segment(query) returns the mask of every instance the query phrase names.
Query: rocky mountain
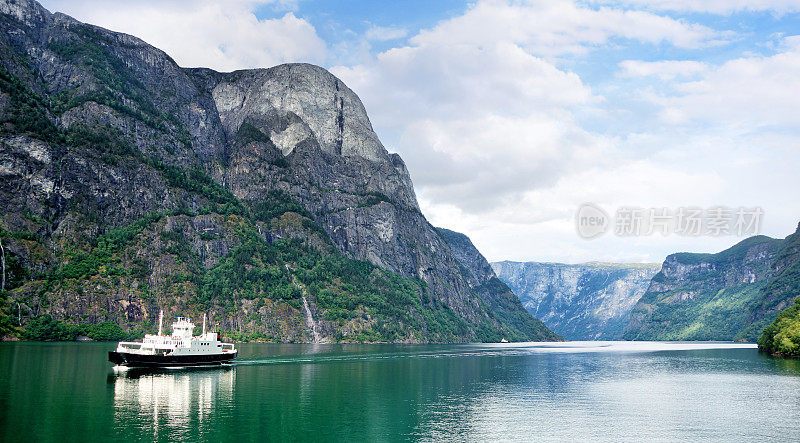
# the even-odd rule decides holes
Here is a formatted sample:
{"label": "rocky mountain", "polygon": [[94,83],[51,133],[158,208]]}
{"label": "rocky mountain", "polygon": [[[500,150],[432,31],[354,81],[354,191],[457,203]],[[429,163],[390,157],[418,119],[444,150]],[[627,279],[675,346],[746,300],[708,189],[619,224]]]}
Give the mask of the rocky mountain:
{"label": "rocky mountain", "polygon": [[650,286],[633,310],[623,338],[643,340],[731,340],[756,341],[764,329],[780,311],[792,305],[793,301],[800,293],[800,230],[784,239],[775,239],[764,236],[751,237],[724,251],[714,254],[678,253],[667,257],[660,272],[655,275]]}
{"label": "rocky mountain", "polygon": [[442,228],[437,228],[438,232],[447,242],[461,266],[461,272],[474,292],[487,302],[495,315],[505,323],[530,335],[535,334],[537,330],[546,327],[537,319],[537,324],[532,324],[528,319],[528,315],[516,294],[504,283],[500,280],[488,262],[477,249],[466,235]]}
{"label": "rocky mountain", "polygon": [[491,264],[500,279],[516,293],[527,310],[540,319],[552,330],[570,340],[617,340],[621,338],[631,311],[638,300],[646,291],[651,279],[661,267],[657,264],[634,264],[596,263],[573,264],[500,261]]}
{"label": "rocky mountain", "polygon": [[460,259],[442,235],[421,215],[409,175],[400,156],[387,152],[375,134],[360,99],[338,79],[320,67],[300,63],[228,73],[179,67],[168,55],[134,37],[85,24],[59,13],[52,14],[31,0],[0,0],[0,203],[0,235],[6,267],[3,297],[22,313],[23,321],[46,314],[62,322],[91,324],[110,321],[137,332],[151,328],[159,306],[171,313],[208,314],[211,322],[232,338],[291,341],[454,341],[545,340],[558,338],[508,296],[507,288],[476,286],[470,276],[485,272]]}

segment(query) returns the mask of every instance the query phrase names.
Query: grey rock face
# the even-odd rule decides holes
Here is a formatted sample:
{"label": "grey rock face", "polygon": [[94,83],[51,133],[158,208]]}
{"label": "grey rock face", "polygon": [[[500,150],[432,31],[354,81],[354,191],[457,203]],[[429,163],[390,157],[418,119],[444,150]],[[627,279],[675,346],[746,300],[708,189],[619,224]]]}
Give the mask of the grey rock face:
{"label": "grey rock face", "polygon": [[438,232],[447,243],[456,259],[460,265],[462,274],[474,292],[479,295],[482,301],[491,308],[497,318],[504,324],[523,335],[541,337],[537,340],[558,340],[562,338],[556,334],[541,334],[548,328],[537,318],[531,323],[523,313],[525,311],[519,299],[509,287],[499,279],[490,265],[466,235],[442,228],[437,228]]}
{"label": "grey rock face", "polygon": [[47,11],[32,0],[11,0],[0,3],[0,13],[12,17],[29,27],[39,26],[49,20],[51,16]]}
{"label": "grey rock face", "polygon": [[247,119],[267,122],[273,119],[289,123],[284,128],[270,125],[268,135],[284,155],[288,155],[298,143],[307,138],[315,138],[320,149],[330,154],[358,157],[377,162],[388,161],[388,154],[373,131],[365,110],[357,96],[338,79],[322,68],[308,64],[287,64],[268,69],[245,70],[219,76],[212,92],[223,126],[230,135]]}
{"label": "grey rock face", "polygon": [[522,262],[503,261],[491,263],[501,280],[514,290],[527,310],[540,319],[552,330],[568,339],[577,340],[619,340],[622,336],[631,310],[647,289],[653,276],[658,272],[660,264],[626,264],[590,263],[573,265],[556,263]]}
{"label": "grey rock face", "polygon": [[[228,140],[234,140],[244,122],[258,129],[268,138],[268,142],[294,165],[291,177],[276,170],[270,177],[306,186],[314,186],[321,190],[358,195],[377,193],[408,209],[419,210],[408,173],[399,157],[388,153],[373,131],[363,106],[357,96],[338,79],[322,68],[306,64],[287,64],[268,69],[248,70],[222,74],[207,70],[190,70],[195,76],[200,77],[214,99],[221,122]],[[249,180],[249,170],[241,182],[237,181],[237,171],[232,171],[229,177],[236,193],[248,198],[248,191],[258,185]],[[326,200],[323,211],[348,209],[346,203]],[[237,152],[230,152],[229,157],[238,158]]]}
{"label": "grey rock face", "polygon": [[486,283],[497,276],[487,261],[477,249],[466,235],[443,228],[436,228],[441,236],[446,240],[452,251],[455,257],[464,268],[466,277],[471,286],[475,287]]}

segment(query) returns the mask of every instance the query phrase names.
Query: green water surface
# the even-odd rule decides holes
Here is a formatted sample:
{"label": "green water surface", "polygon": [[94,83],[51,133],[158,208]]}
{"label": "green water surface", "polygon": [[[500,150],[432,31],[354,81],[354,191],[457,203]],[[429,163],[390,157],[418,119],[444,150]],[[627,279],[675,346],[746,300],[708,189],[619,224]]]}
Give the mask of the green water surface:
{"label": "green water surface", "polygon": [[758,354],[754,347],[721,343],[591,342],[476,345],[300,345],[242,344],[237,362],[224,368],[115,371],[105,357],[115,343],[19,343],[0,343],[0,441],[8,441],[350,441],[440,440],[475,441],[608,440],[612,441],[741,440],[800,441],[800,360],[779,360]]}

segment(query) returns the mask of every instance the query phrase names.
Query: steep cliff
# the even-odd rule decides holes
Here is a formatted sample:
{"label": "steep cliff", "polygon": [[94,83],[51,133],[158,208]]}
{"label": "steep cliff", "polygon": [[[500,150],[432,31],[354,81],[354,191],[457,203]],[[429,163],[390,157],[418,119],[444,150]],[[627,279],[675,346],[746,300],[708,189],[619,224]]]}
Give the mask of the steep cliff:
{"label": "steep cliff", "polygon": [[796,232],[785,239],[775,239],[764,236],[751,237],[724,251],[714,254],[679,253],[668,256],[659,273],[655,275],[648,290],[634,308],[624,337],[628,339],[655,340],[735,340],[756,341],[764,328],[773,320],[780,311],[791,305],[800,290],[800,233]]}
{"label": "steep cliff", "polygon": [[598,263],[572,264],[502,261],[491,264],[500,279],[518,295],[524,307],[536,317],[541,319],[550,329],[570,340],[617,340],[622,337],[630,312],[638,300],[646,291],[652,277],[659,269],[659,264],[628,264]]}
{"label": "steep cliff", "polygon": [[549,330],[538,318],[533,322],[528,321],[528,316],[519,299],[509,287],[499,279],[490,265],[466,235],[442,228],[436,228],[448,244],[461,266],[462,274],[466,279],[470,286],[492,309],[494,315],[501,322],[514,330],[527,335],[540,335],[541,339],[553,340],[562,339],[555,334],[543,335],[542,331]]}
{"label": "steep cliff", "polygon": [[0,204],[0,233],[11,270],[5,298],[18,303],[25,318],[47,313],[63,321],[91,323],[111,320],[129,328],[150,328],[158,307],[195,316],[205,311],[219,328],[236,337],[271,340],[312,341],[314,329],[323,340],[444,341],[547,339],[551,334],[530,316],[519,317],[524,327],[506,325],[488,301],[495,292],[474,291],[447,243],[420,213],[409,175],[401,158],[382,147],[357,96],[328,71],[312,65],[294,64],[222,74],[208,69],[183,69],[164,53],[134,37],[81,23],[60,13],[52,14],[31,0],[0,0],[0,120]]}

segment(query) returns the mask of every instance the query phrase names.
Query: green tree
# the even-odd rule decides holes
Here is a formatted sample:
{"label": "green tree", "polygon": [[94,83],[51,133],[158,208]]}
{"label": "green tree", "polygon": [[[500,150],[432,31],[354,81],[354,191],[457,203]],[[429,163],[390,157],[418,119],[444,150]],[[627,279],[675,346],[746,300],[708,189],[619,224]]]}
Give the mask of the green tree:
{"label": "green tree", "polygon": [[10,303],[7,296],[7,291],[0,291],[0,337],[8,335],[15,335],[18,331],[15,317],[13,314]]}
{"label": "green tree", "polygon": [[771,324],[765,328],[763,333],[758,342],[759,350],[773,354],[785,356],[800,356],[800,297],[798,297],[792,306],[781,312]]}
{"label": "green tree", "polygon": [[54,319],[48,314],[34,317],[25,327],[22,333],[23,338],[28,340],[43,341],[64,341],[73,340],[77,337],[77,332],[63,323]]}

